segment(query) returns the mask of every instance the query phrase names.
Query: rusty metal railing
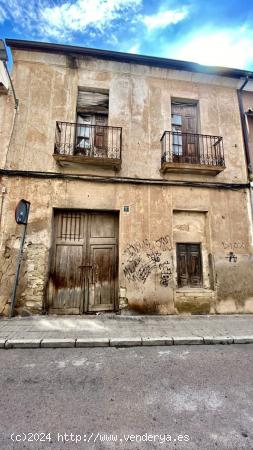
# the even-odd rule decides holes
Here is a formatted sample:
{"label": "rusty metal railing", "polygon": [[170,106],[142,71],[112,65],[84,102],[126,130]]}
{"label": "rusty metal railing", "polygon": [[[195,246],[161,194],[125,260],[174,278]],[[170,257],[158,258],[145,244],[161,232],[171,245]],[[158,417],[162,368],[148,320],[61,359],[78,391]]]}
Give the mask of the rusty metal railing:
{"label": "rusty metal railing", "polygon": [[58,155],[73,156],[84,156],[92,158],[102,158],[121,159],[122,143],[122,128],[118,127],[96,125],[92,125],[64,122],[56,122],[54,154]]}
{"label": "rusty metal railing", "polygon": [[163,164],[165,162],[174,163],[197,164],[211,166],[218,166],[225,167],[224,151],[223,146],[223,137],[207,135],[181,132],[165,131],[160,139],[161,143],[162,156],[161,159]]}

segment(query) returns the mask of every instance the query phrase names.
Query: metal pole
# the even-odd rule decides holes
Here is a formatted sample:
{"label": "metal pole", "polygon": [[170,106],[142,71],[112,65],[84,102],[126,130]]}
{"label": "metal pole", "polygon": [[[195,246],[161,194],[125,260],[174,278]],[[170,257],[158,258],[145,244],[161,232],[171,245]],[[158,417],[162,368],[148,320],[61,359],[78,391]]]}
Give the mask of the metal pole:
{"label": "metal pole", "polygon": [[[27,222],[24,226],[21,240],[19,253],[17,262],[16,273],[15,277],[13,290],[12,295],[10,308],[9,313],[9,317],[10,319],[13,315],[16,301],[16,294],[19,278],[20,268],[22,260],[23,254],[23,250],[26,236],[27,224]],[[29,214],[29,205],[28,207],[28,211],[27,218]]]}

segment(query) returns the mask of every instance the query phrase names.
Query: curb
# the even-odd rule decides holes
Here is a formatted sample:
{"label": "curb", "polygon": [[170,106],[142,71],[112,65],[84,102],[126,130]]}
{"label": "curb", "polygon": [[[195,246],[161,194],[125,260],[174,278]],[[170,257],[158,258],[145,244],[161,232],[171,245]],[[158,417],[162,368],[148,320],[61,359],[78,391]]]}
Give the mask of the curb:
{"label": "curb", "polygon": [[24,349],[47,348],[84,348],[107,347],[113,347],[118,348],[122,347],[153,346],[189,345],[209,345],[240,344],[248,344],[253,343],[253,335],[246,335],[242,336],[199,336],[171,337],[167,336],[159,337],[108,338],[63,338],[59,339],[55,338],[27,339],[0,339],[0,349]]}

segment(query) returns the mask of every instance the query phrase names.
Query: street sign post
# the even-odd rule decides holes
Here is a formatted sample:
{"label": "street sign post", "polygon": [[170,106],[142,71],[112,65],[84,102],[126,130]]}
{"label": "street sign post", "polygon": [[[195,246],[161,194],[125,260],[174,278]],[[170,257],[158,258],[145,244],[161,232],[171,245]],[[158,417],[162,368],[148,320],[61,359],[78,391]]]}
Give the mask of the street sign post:
{"label": "street sign post", "polygon": [[13,289],[9,313],[9,317],[10,319],[13,315],[14,310],[16,301],[16,294],[18,283],[21,263],[23,255],[23,251],[25,240],[29,213],[30,207],[30,202],[26,201],[27,200],[22,199],[18,204],[15,211],[15,217],[16,223],[20,225],[24,225],[24,227],[22,233],[20,247],[17,262],[16,272],[15,277]]}

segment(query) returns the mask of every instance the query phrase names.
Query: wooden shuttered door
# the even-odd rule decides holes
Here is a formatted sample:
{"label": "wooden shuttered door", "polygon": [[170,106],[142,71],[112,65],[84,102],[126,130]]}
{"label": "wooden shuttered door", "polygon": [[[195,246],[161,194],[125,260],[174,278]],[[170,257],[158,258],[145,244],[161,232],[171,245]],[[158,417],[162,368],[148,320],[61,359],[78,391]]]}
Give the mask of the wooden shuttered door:
{"label": "wooden shuttered door", "polygon": [[88,213],[81,211],[56,211],[55,220],[53,253],[49,283],[48,303],[49,312],[61,314],[80,314],[87,312],[117,309],[117,284],[118,262],[118,215],[113,213]]}
{"label": "wooden shuttered door", "polygon": [[199,155],[199,144],[197,132],[198,127],[197,120],[197,103],[184,103],[172,102],[172,130],[182,135],[174,135],[174,149],[173,153],[174,161],[180,162],[191,163],[198,163],[200,158]]}
{"label": "wooden shuttered door", "polygon": [[177,266],[178,282],[178,286],[182,287],[183,286],[198,287],[202,286],[202,268],[201,253],[200,244],[177,244]]}

